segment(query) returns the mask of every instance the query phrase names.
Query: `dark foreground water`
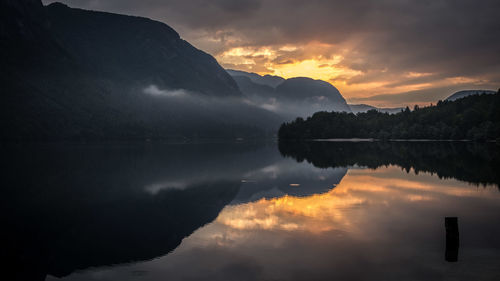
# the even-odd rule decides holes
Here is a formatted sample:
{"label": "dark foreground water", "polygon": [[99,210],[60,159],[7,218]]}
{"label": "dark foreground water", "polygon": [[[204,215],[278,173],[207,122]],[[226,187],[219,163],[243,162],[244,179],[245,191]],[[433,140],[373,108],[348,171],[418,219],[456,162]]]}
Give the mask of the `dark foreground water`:
{"label": "dark foreground water", "polygon": [[321,280],[500,280],[500,147],[493,144],[455,143],[342,143],[312,142],[308,143],[268,144],[231,143],[217,144],[176,144],[10,145],[1,147],[0,250],[2,261],[2,280]]}

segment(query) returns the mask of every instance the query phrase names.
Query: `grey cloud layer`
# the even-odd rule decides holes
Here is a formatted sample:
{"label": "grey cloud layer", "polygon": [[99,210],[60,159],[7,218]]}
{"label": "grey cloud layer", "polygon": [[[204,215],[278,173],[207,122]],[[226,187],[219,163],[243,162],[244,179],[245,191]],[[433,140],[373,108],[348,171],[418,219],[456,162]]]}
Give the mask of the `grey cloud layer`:
{"label": "grey cloud layer", "polygon": [[[500,21],[500,0],[379,0],[367,1],[345,0],[326,1],[320,0],[215,0],[211,1],[197,0],[186,1],[158,0],[135,1],[129,0],[63,0],[71,6],[146,16],[163,21],[179,30],[182,36],[214,55],[235,46],[277,46],[287,44],[303,44],[314,41],[341,46],[349,45],[349,52],[340,65],[365,72],[386,70],[390,73],[411,72],[439,73],[440,77],[486,77],[490,84],[500,84]],[[285,57],[282,61],[290,59]]]}

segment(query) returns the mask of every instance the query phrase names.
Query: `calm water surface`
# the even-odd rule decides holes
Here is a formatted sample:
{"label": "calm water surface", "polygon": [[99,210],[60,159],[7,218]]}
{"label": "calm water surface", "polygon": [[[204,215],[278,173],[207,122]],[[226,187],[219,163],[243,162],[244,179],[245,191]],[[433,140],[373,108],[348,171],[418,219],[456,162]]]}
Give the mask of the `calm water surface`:
{"label": "calm water surface", "polygon": [[[500,280],[500,234],[499,147],[495,145],[463,143],[310,143],[259,144],[240,143],[218,144],[136,144],[4,146],[2,164],[2,252],[7,280],[483,280]],[[457,218],[458,228],[445,228],[445,217]]]}

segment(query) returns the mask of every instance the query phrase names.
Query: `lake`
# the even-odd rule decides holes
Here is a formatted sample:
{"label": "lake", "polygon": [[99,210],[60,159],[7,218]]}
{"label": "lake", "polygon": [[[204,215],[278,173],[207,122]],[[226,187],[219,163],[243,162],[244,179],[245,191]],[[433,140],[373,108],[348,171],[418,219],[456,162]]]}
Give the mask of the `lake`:
{"label": "lake", "polygon": [[359,142],[215,143],[181,144],[148,142],[142,143],[2,145],[1,248],[4,280],[308,280],[500,280],[500,146],[487,143],[455,142]]}

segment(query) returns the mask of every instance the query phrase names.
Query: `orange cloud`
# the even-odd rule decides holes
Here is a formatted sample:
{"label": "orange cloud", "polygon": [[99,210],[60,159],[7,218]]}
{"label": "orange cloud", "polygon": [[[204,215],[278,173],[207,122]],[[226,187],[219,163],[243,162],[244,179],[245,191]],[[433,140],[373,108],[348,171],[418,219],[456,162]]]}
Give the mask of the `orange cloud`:
{"label": "orange cloud", "polygon": [[[263,75],[268,74],[281,76],[287,78],[303,76],[328,81],[338,88],[346,99],[352,103],[357,103],[361,99],[368,99],[368,103],[377,106],[411,106],[415,104],[427,105],[451,94],[454,89],[461,89],[473,86],[483,85],[489,82],[479,78],[471,77],[442,77],[436,73],[411,71],[407,72],[391,71],[382,65],[378,67],[364,70],[358,67],[367,63],[355,50],[355,43],[349,42],[342,45],[334,45],[317,42],[313,42],[303,45],[258,46],[234,47],[220,53],[215,56],[224,67],[257,73]],[[414,101],[403,102],[395,99],[391,102],[391,95],[398,95],[402,93],[431,91],[438,88],[449,88],[450,90],[444,93],[436,92],[430,99],[427,95],[419,101]],[[383,95],[385,99],[375,99],[370,101],[370,97]]]}

